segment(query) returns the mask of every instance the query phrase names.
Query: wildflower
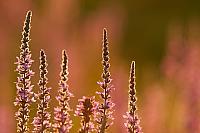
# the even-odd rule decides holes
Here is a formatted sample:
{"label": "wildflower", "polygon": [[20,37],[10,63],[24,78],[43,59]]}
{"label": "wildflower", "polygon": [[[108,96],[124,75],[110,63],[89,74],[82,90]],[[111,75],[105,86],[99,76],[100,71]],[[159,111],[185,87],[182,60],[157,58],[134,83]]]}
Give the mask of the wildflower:
{"label": "wildflower", "polygon": [[112,125],[112,120],[114,119],[112,115],[113,114],[113,110],[114,104],[111,100],[111,96],[110,94],[113,88],[111,84],[111,76],[109,70],[110,66],[109,61],[109,55],[108,44],[107,35],[107,31],[105,28],[103,31],[103,45],[102,54],[103,62],[102,60],[103,70],[102,77],[103,81],[98,83],[103,90],[102,92],[97,92],[103,100],[103,102],[99,105],[98,110],[97,116],[100,116],[96,118],[98,119],[96,120],[99,126],[98,127],[98,133],[104,133],[106,129],[108,129],[109,126]]}
{"label": "wildflower", "polygon": [[16,72],[17,71],[19,76],[18,77],[16,83],[17,92],[16,99],[14,103],[14,105],[18,107],[18,111],[16,113],[16,118],[18,122],[17,125],[17,132],[22,133],[27,133],[29,130],[28,126],[29,116],[29,111],[30,113],[29,107],[32,102],[34,102],[33,94],[32,89],[33,89],[33,85],[31,85],[31,78],[34,74],[34,73],[30,68],[33,62],[33,61],[31,58],[31,52],[29,49],[29,44],[30,38],[29,40],[30,30],[31,27],[30,27],[32,12],[28,10],[24,24],[22,35],[23,36],[21,41],[22,43],[20,48],[21,50],[20,55],[21,56],[17,57],[17,62],[14,64],[17,64]]}
{"label": "wildflower", "polygon": [[129,133],[142,133],[140,125],[139,126],[140,121],[136,113],[137,108],[136,103],[137,99],[136,97],[136,93],[135,84],[136,86],[135,77],[135,62],[133,61],[131,65],[130,75],[129,86],[129,110],[126,115],[124,115],[125,120],[126,118],[126,123],[124,123],[124,124],[127,129]]}
{"label": "wildflower", "polygon": [[77,108],[75,112],[75,116],[79,116],[83,118],[81,122],[82,127],[81,128],[79,131],[79,133],[89,133],[95,130],[95,128],[94,124],[91,120],[95,115],[96,109],[98,104],[94,100],[95,97],[88,98],[83,96],[83,98],[78,100],[79,101],[79,105],[77,105]]}
{"label": "wildflower", "polygon": [[59,106],[55,108],[54,109],[54,113],[55,117],[54,118],[55,122],[53,126],[56,131],[60,133],[68,133],[72,126],[72,120],[70,120],[70,116],[69,111],[71,111],[69,104],[69,101],[72,96],[73,98],[73,94],[69,92],[69,87],[67,83],[68,79],[68,77],[67,77],[69,73],[68,70],[68,58],[66,54],[65,50],[63,50],[62,55],[62,63],[61,68],[62,70],[60,74],[61,79],[59,83],[59,88],[60,88],[58,92],[59,94],[56,98],[59,103]]}
{"label": "wildflower", "polygon": [[38,105],[37,117],[34,117],[34,119],[33,123],[35,128],[34,127],[34,132],[39,133],[43,133],[49,131],[50,127],[51,127],[51,123],[49,122],[51,114],[46,110],[49,108],[50,94],[50,88],[47,88],[48,78],[46,76],[48,72],[47,69],[48,64],[47,64],[46,60],[46,56],[44,51],[42,49],[40,52],[40,79],[38,84],[40,87],[40,91],[38,95],[38,98],[40,102]]}

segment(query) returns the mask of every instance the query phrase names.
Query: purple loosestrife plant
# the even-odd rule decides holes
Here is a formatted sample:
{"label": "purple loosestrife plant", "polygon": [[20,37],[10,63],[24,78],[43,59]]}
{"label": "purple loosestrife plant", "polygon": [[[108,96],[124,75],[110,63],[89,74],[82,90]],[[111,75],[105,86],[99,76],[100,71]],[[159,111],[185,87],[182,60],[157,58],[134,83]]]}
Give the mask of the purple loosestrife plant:
{"label": "purple loosestrife plant", "polygon": [[131,133],[142,133],[141,128],[139,124],[140,121],[136,113],[137,108],[136,105],[137,98],[136,97],[136,93],[135,84],[136,86],[135,77],[135,61],[133,61],[131,65],[130,75],[129,86],[129,110],[126,115],[124,115],[125,120],[126,118],[126,123],[124,123],[125,127],[126,127],[128,132]]}
{"label": "purple loosestrife plant", "polygon": [[109,59],[109,52],[107,36],[107,31],[104,27],[103,34],[103,43],[102,54],[103,62],[102,60],[103,70],[102,77],[103,81],[98,83],[103,90],[102,92],[97,92],[97,94],[99,94],[103,101],[98,107],[97,120],[96,120],[98,124],[98,133],[105,133],[106,129],[113,123],[112,120],[114,119],[112,115],[113,114],[113,110],[114,104],[111,100],[111,96],[110,94],[113,88],[111,84],[111,76],[109,70],[110,66]]}
{"label": "purple loosestrife plant", "polygon": [[59,103],[59,106],[55,108],[54,109],[54,118],[55,122],[53,126],[55,131],[61,133],[68,133],[72,126],[72,120],[70,120],[70,116],[69,111],[71,111],[69,104],[69,101],[72,96],[73,98],[73,94],[69,92],[69,87],[67,83],[68,79],[68,77],[67,77],[69,73],[68,70],[68,58],[66,53],[65,50],[63,50],[62,55],[62,61],[61,70],[62,68],[60,75],[61,79],[59,83],[59,88],[60,88],[58,92],[59,94],[56,98]]}
{"label": "purple loosestrife plant", "polygon": [[40,52],[40,79],[38,84],[40,87],[40,91],[38,95],[37,94],[38,100],[41,102],[38,104],[38,108],[37,115],[34,119],[33,123],[34,127],[35,127],[33,132],[40,133],[49,132],[51,125],[50,121],[49,123],[50,117],[51,116],[50,113],[46,110],[49,108],[50,94],[50,88],[49,88],[46,86],[48,82],[48,78],[46,76],[48,72],[47,69],[48,64],[47,64],[45,52],[42,49]]}
{"label": "purple loosestrife plant", "polygon": [[79,116],[82,117],[81,126],[80,131],[79,129],[79,133],[92,133],[90,132],[95,131],[95,127],[93,121],[92,123],[92,118],[96,117],[95,116],[95,115],[97,108],[97,104],[98,106],[97,102],[94,101],[95,97],[90,97],[92,98],[84,97],[83,95],[83,98],[78,100],[79,101],[79,105],[78,103],[77,108],[75,112],[75,116]]}
{"label": "purple loosestrife plant", "polygon": [[33,62],[33,61],[31,58],[31,53],[29,49],[29,44],[30,38],[29,40],[30,28],[32,27],[30,27],[32,12],[28,10],[24,24],[22,35],[23,36],[21,41],[22,43],[20,48],[21,50],[20,55],[21,56],[17,57],[17,62],[14,64],[17,64],[16,72],[17,71],[19,76],[17,78],[16,84],[17,92],[16,99],[14,103],[14,105],[18,107],[18,111],[16,113],[16,118],[18,122],[17,125],[17,132],[21,133],[25,133],[29,132],[28,124],[29,118],[29,111],[30,113],[29,107],[32,102],[34,102],[33,91],[32,93],[33,85],[31,85],[31,78],[34,74],[34,73],[30,68]]}

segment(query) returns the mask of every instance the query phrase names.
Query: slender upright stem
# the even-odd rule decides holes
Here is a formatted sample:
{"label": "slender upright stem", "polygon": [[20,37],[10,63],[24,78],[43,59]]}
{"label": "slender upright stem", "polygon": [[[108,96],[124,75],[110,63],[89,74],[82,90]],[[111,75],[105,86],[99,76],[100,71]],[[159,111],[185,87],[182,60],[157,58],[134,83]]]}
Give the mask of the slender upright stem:
{"label": "slender upright stem", "polygon": [[132,61],[131,66],[130,72],[129,87],[129,106],[128,104],[129,109],[126,115],[124,115],[124,117],[126,120],[125,126],[126,126],[128,132],[131,133],[142,133],[141,128],[139,124],[140,121],[136,113],[137,109],[136,102],[137,101],[135,85],[136,85],[135,78],[135,61]]}
{"label": "slender upright stem", "polygon": [[31,58],[31,53],[29,49],[29,44],[30,38],[29,40],[30,32],[30,27],[32,12],[28,10],[24,24],[22,35],[21,45],[20,49],[21,49],[20,55],[21,56],[17,57],[17,62],[14,64],[17,64],[16,72],[17,71],[19,76],[18,76],[16,84],[17,92],[17,94],[15,102],[14,101],[15,106],[18,106],[18,111],[16,112],[17,122],[18,120],[17,127],[17,132],[22,133],[27,133],[29,130],[28,126],[29,116],[29,111],[30,113],[29,107],[30,105],[34,100],[32,96],[33,96],[33,92],[32,91],[33,85],[31,85],[31,78],[34,74],[34,73],[30,68],[33,62],[33,61]]}
{"label": "slender upright stem", "polygon": [[103,81],[101,82],[99,82],[99,84],[103,90],[103,92],[98,92],[98,93],[103,100],[103,102],[104,103],[100,104],[99,110],[100,118],[97,118],[97,123],[99,124],[99,128],[98,132],[101,133],[105,133],[106,129],[112,124],[112,121],[110,121],[114,118],[112,117],[114,102],[113,104],[111,100],[111,96],[110,94],[112,89],[111,80],[111,76],[109,71],[110,65],[109,60],[109,50],[108,46],[107,31],[105,28],[103,31],[103,40],[102,57],[103,61],[102,59],[103,70],[102,77]]}
{"label": "slender upright stem", "polygon": [[58,96],[56,98],[59,103],[59,106],[55,108],[54,109],[54,119],[55,121],[53,126],[55,131],[61,133],[68,133],[72,126],[72,120],[70,120],[70,116],[69,112],[71,111],[69,104],[70,98],[74,96],[72,95],[74,94],[70,93],[68,83],[67,85],[68,78],[69,77],[67,77],[69,73],[68,70],[68,58],[65,50],[63,50],[62,55],[62,63],[61,67],[60,78],[61,78],[59,84]]}
{"label": "slender upright stem", "polygon": [[34,132],[40,132],[38,133],[48,132],[50,129],[51,125],[50,120],[50,116],[51,116],[49,112],[48,112],[50,97],[50,88],[47,87],[48,80],[47,76],[46,76],[48,72],[47,69],[48,64],[47,63],[46,59],[46,55],[43,49],[42,51],[41,49],[40,54],[40,79],[38,84],[40,88],[40,91],[38,95],[38,99],[40,103],[38,104],[38,108],[37,115],[34,119],[33,123],[35,128],[34,127]]}

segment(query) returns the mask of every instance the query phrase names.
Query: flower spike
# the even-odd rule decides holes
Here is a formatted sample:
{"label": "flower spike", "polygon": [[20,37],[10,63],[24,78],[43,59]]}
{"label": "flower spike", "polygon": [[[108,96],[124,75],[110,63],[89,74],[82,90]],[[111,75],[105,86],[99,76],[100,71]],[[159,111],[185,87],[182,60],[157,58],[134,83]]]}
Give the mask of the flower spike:
{"label": "flower spike", "polygon": [[16,83],[17,93],[14,105],[18,107],[18,111],[16,112],[17,126],[17,132],[20,133],[25,133],[29,132],[28,124],[29,120],[29,111],[30,113],[29,107],[34,100],[32,89],[33,89],[33,85],[31,85],[31,78],[34,74],[34,72],[30,69],[33,62],[33,61],[31,58],[31,53],[29,49],[29,44],[30,38],[29,40],[31,25],[30,27],[32,12],[30,11],[28,11],[26,16],[26,20],[25,20],[22,34],[22,38],[21,43],[22,43],[20,49],[21,50],[20,55],[21,56],[17,57],[17,62],[14,64],[17,64],[16,72],[17,70],[18,74],[18,75]]}
{"label": "flower spike", "polygon": [[99,126],[98,127],[98,133],[105,133],[106,129],[108,129],[109,126],[113,124],[112,120],[114,119],[112,115],[114,110],[113,111],[114,104],[111,100],[111,95],[110,95],[113,88],[113,87],[111,84],[111,75],[109,71],[110,66],[109,59],[110,61],[109,56],[108,40],[107,37],[107,31],[104,27],[103,34],[103,41],[102,56],[103,60],[102,63],[103,67],[102,80],[104,81],[98,83],[103,90],[102,92],[97,92],[97,94],[99,94],[103,101],[101,104],[99,104],[97,116],[100,116],[96,118],[98,119],[96,120]]}
{"label": "flower spike", "polygon": [[37,97],[40,102],[38,105],[37,117],[34,117],[34,122],[33,120],[34,127],[35,127],[33,132],[37,133],[41,133],[48,132],[50,129],[51,125],[50,120],[50,116],[51,116],[49,112],[47,111],[49,107],[50,95],[50,89],[52,88],[47,88],[48,78],[46,76],[48,72],[47,69],[48,64],[47,63],[46,59],[46,55],[43,49],[42,51],[41,49],[40,54],[40,79],[38,84],[40,87],[40,91]]}
{"label": "flower spike", "polygon": [[59,94],[56,98],[59,103],[59,106],[55,108],[54,109],[54,118],[55,122],[53,126],[55,131],[61,133],[68,133],[72,126],[72,120],[70,120],[70,116],[69,111],[71,111],[69,104],[70,98],[73,97],[73,94],[69,92],[69,87],[67,83],[68,79],[68,77],[67,77],[69,73],[68,70],[68,58],[66,53],[65,50],[63,50],[62,55],[62,61],[60,77],[61,78],[59,84],[59,88],[58,92]]}
{"label": "flower spike", "polygon": [[129,88],[129,110],[124,117],[126,119],[126,123],[124,123],[125,127],[126,127],[128,132],[131,133],[142,133],[140,125],[139,126],[140,121],[137,114],[136,115],[137,108],[136,103],[137,99],[136,97],[136,93],[135,84],[136,86],[135,77],[135,61],[132,61],[130,73]]}

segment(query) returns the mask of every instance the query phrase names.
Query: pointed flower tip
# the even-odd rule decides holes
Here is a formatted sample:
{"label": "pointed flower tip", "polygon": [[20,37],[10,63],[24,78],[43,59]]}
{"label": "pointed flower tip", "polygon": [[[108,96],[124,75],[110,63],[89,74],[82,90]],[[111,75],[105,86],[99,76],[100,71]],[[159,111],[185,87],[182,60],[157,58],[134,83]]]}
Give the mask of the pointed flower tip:
{"label": "pointed flower tip", "polygon": [[68,55],[67,56],[66,50],[62,50],[63,59],[66,59]]}
{"label": "pointed flower tip", "polygon": [[104,33],[107,33],[107,29],[105,28],[103,28]]}
{"label": "pointed flower tip", "polygon": [[27,13],[27,16],[30,17],[32,16],[32,11],[30,9]]}
{"label": "pointed flower tip", "polygon": [[103,30],[103,37],[106,38],[107,38],[107,29],[105,27]]}
{"label": "pointed flower tip", "polygon": [[40,50],[40,54],[41,56],[45,55],[45,53],[43,49]]}
{"label": "pointed flower tip", "polygon": [[132,66],[135,66],[135,61],[132,61],[131,65],[132,63]]}
{"label": "pointed flower tip", "polygon": [[66,54],[66,50],[65,49],[61,51],[63,52],[61,53]]}
{"label": "pointed flower tip", "polygon": [[41,48],[40,53],[44,53],[44,50],[42,49]]}
{"label": "pointed flower tip", "polygon": [[132,61],[131,66],[131,70],[132,72],[135,68],[135,61]]}
{"label": "pointed flower tip", "polygon": [[30,9],[27,13],[26,17],[26,21],[31,21],[32,13],[32,11]]}

